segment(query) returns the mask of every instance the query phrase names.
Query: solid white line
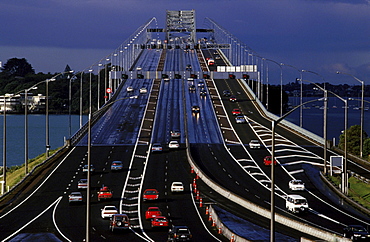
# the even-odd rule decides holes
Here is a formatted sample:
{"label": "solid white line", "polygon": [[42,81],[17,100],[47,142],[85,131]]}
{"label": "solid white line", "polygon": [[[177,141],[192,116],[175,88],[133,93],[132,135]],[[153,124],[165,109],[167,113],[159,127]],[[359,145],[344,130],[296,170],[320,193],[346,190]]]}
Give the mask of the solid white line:
{"label": "solid white line", "polygon": [[49,175],[34,191],[25,199],[12,209],[0,217],[0,219],[1,219],[6,216],[10,213],[12,212],[21,205],[25,202],[41,188],[42,186],[51,176],[67,158],[74,150],[75,148],[74,146],[69,153],[65,157],[54,169]]}
{"label": "solid white line", "polygon": [[20,228],[12,234],[3,240],[1,241],[6,241],[10,239],[10,238],[14,236],[30,224],[41,216],[51,208],[55,203],[59,202],[62,198],[62,196],[61,196],[51,204],[48,207],[48,208],[43,211],[38,215],[27,223],[22,227]]}
{"label": "solid white line", "polygon": [[56,210],[58,205],[59,205],[59,203],[62,199],[62,197],[60,197],[60,198],[55,206],[53,210],[53,216],[52,214],[54,226],[62,237],[68,241],[72,241],[70,240],[62,233],[57,225],[55,217]]}
{"label": "solid white line", "polygon": [[189,186],[190,187],[190,191],[191,191],[190,195],[192,199],[194,207],[199,217],[199,218],[205,229],[215,240],[220,241],[222,240],[220,240],[216,237],[209,231],[202,218],[199,211],[194,199],[192,187],[191,183]]}

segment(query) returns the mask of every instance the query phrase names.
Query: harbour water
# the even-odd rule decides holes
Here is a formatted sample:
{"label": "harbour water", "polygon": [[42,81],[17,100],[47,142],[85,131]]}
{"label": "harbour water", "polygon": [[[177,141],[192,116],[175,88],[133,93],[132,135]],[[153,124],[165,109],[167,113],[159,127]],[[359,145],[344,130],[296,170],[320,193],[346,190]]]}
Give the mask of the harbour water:
{"label": "harbour water", "polygon": [[[25,140],[24,115],[7,114],[7,166],[20,165],[24,163],[25,157],[24,151],[25,145]],[[28,115],[29,151],[28,157],[31,159],[46,152],[46,141],[45,114],[32,114]],[[338,99],[330,98],[328,104],[328,123],[327,136],[329,140],[335,139],[335,143],[338,143],[340,134],[344,129],[344,113],[343,102]],[[49,142],[52,150],[63,146],[65,139],[69,137],[69,115],[49,115]],[[303,123],[302,127],[322,137],[323,135],[323,101],[308,104],[302,111]],[[348,116],[348,127],[353,125],[360,124],[360,116],[361,112],[358,108],[360,105],[359,101],[349,101]],[[79,115],[71,115],[71,131],[72,135],[80,128],[80,119]],[[300,126],[300,112],[298,108],[286,118],[288,120]],[[1,145],[0,150],[1,159],[0,166],[2,166],[3,154],[3,116],[0,114],[0,141]],[[364,111],[364,129],[370,136],[370,110]],[[300,104],[300,97],[290,97],[291,106],[295,106]],[[304,97],[303,102],[318,98]],[[87,120],[87,116],[83,116],[83,125]],[[365,103],[365,107],[369,107],[369,103]],[[365,99],[370,102],[370,97]]]}
{"label": "harbour water", "polygon": [[[345,128],[345,113],[344,102],[334,97],[330,97],[328,102],[327,117],[327,140],[334,140],[337,145],[339,141],[339,137]],[[302,127],[322,137],[323,137],[324,110],[323,106],[324,104],[322,100],[317,102],[313,102],[303,106],[302,113]],[[361,119],[361,104],[359,100],[348,101],[348,128],[354,125],[360,125]],[[370,136],[370,123],[369,121],[370,117],[369,102],[364,102],[364,131]],[[286,118],[286,119],[300,126],[300,108],[298,108]],[[300,97],[290,97],[289,102],[293,107],[300,104]],[[310,100],[319,99],[311,97],[303,97],[302,102],[303,103]],[[365,98],[365,100],[370,101],[370,98]]]}
{"label": "harbour water", "polygon": [[[6,141],[7,150],[6,153],[7,167],[24,164],[25,158],[25,119],[24,115],[14,114],[6,114],[6,126],[7,130]],[[28,114],[28,155],[29,159],[34,158],[41,154],[46,152],[46,119],[45,114]],[[55,149],[64,145],[64,140],[69,138],[69,115],[49,115],[49,138],[50,150]],[[71,134],[73,135],[80,127],[80,115],[71,115]],[[3,132],[4,122],[3,115],[0,115],[0,125],[1,129],[0,134],[0,141],[1,145],[0,152],[1,158],[0,166],[3,166],[3,143],[4,145]],[[87,117],[83,115],[83,124],[87,121]]]}

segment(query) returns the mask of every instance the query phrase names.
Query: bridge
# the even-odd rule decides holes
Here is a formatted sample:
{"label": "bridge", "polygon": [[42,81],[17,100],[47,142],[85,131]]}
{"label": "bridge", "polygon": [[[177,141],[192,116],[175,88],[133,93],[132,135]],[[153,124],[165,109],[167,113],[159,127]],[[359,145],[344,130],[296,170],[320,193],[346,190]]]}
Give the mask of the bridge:
{"label": "bridge", "polygon": [[[158,207],[172,225],[187,225],[191,231],[193,241],[230,241],[242,237],[227,227],[221,219],[215,219],[226,212],[250,221],[258,227],[257,233],[248,233],[248,240],[296,241],[301,238],[332,241],[346,241],[342,236],[342,229],[349,224],[369,224],[369,217],[344,203],[321,181],[319,171],[323,164],[322,139],[287,122],[283,122],[276,129],[275,145],[272,140],[271,121],[278,118],[267,111],[259,100],[262,87],[255,52],[210,18],[205,20],[206,29],[195,28],[195,11],[167,11],[166,27],[160,29],[155,18],[142,25],[122,44],[114,51],[86,69],[86,73],[90,73],[90,82],[95,81],[102,71],[106,73],[104,94],[106,101],[97,112],[90,112],[89,121],[69,140],[69,144],[53,157],[41,180],[36,180],[3,209],[0,216],[1,226],[0,238],[5,241],[28,236],[51,236],[47,240],[78,241],[115,241],[119,240],[136,241],[163,241],[167,239],[168,229],[152,228],[150,220],[144,217],[148,207]],[[110,231],[110,221],[101,218],[101,209],[107,205],[112,205],[130,218],[130,229],[114,233]],[[271,166],[264,165],[263,158],[270,155],[274,147],[277,164],[275,170],[276,181],[274,189],[276,227],[270,232],[271,212]],[[286,208],[286,196],[296,192],[307,199],[310,208],[303,214],[290,213]],[[299,179],[305,182],[306,191],[294,192],[289,190],[288,184],[291,179]],[[97,194],[101,186],[109,186],[113,194],[112,200],[98,201]],[[156,189],[160,192],[157,200],[144,202],[142,198],[145,189]],[[83,198],[83,203],[75,204],[69,202],[70,192],[81,191]],[[172,181],[184,183],[184,192],[179,193],[171,192]],[[121,161],[124,167],[119,171],[110,170],[114,161]],[[88,189],[78,189],[79,180],[88,178]],[[262,149],[253,149],[248,145],[251,140],[258,140]],[[238,109],[243,122],[237,122],[233,110]],[[152,151],[153,143],[163,147],[161,152]],[[177,141],[180,148],[170,148],[169,141]],[[82,171],[85,165],[94,165],[94,170]],[[246,226],[251,231],[256,229],[252,226]],[[231,101],[228,93],[236,99]],[[171,131],[177,131],[175,138]]]}

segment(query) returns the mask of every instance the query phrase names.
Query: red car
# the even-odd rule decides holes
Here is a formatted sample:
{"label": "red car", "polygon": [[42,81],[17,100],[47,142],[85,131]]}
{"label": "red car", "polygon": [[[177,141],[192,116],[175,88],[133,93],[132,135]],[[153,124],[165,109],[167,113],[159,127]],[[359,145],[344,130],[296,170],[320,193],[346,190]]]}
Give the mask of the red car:
{"label": "red car", "polygon": [[168,227],[169,225],[167,218],[164,216],[158,216],[154,218],[153,218],[151,222],[151,227]]}
{"label": "red car", "polygon": [[155,218],[157,216],[161,216],[162,214],[159,208],[157,207],[149,207],[146,212],[145,214],[145,218],[148,219]]}
{"label": "red car", "polygon": [[109,199],[111,199],[113,195],[111,190],[106,186],[104,186],[99,190],[98,195],[98,201]]}
{"label": "red car", "polygon": [[234,108],[232,111],[232,115],[240,115],[241,113],[240,109],[238,108]]}
{"label": "red car", "polygon": [[[270,166],[272,162],[270,161],[272,161],[272,157],[270,156],[266,156],[264,159],[264,165],[269,166]],[[274,161],[274,165],[278,164],[277,163],[276,158]]]}
{"label": "red car", "polygon": [[159,192],[155,189],[146,189],[143,194],[143,201],[152,200],[154,200],[158,199],[159,195]]}

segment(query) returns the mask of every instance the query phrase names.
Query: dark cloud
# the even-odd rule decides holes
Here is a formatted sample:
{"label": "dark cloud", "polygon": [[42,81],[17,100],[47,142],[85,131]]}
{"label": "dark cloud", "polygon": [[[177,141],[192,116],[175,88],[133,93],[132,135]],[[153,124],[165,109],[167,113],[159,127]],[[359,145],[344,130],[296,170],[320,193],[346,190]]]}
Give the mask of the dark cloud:
{"label": "dark cloud", "polygon": [[[31,1],[13,0],[0,2],[1,13],[0,18],[0,60],[4,61],[13,57],[11,53],[19,55],[18,49],[30,55],[21,57],[37,62],[36,71],[52,72],[57,70],[50,70],[53,62],[56,68],[74,62],[77,66],[72,68],[83,69],[115,49],[122,43],[141,25],[151,18],[156,16],[160,28],[165,26],[166,10],[196,10],[197,27],[204,27],[204,17],[210,17],[257,52],[268,58],[318,71],[328,72],[330,68],[322,69],[323,65],[328,67],[340,63],[356,68],[369,61],[370,35],[370,10],[369,1],[359,0],[279,0],[205,0],[176,1],[166,0],[105,0],[35,0]],[[53,58],[54,53],[63,50],[67,52]],[[42,57],[48,56],[47,61]],[[363,71],[362,67],[357,71]],[[36,48],[38,53],[34,54]]]}

